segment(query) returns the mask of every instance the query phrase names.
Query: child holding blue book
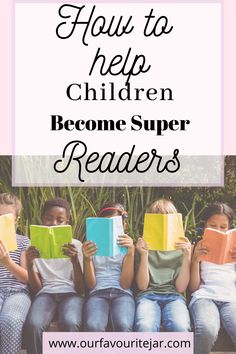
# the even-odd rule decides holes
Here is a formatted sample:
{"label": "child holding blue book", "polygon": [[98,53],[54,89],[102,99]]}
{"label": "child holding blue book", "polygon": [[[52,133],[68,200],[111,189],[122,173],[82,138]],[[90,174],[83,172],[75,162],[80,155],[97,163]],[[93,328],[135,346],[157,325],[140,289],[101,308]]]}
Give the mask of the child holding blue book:
{"label": "child holding blue book", "polygon": [[[149,250],[146,242],[141,238],[139,238],[136,247],[136,262],[137,267],[136,282],[139,292],[136,299],[135,331],[140,332],[159,332],[162,326],[165,331],[174,332],[185,332],[190,331],[190,321],[189,314],[183,294],[188,286],[190,275],[191,245],[187,238],[181,242],[175,244],[177,250],[171,251],[165,251]],[[172,202],[164,199],[160,199],[153,203],[148,212],[156,214],[161,214],[178,213]]]}
{"label": "child holding blue book", "polygon": [[[112,257],[108,256],[96,256],[97,248],[96,244],[91,241],[85,241],[83,245],[84,265],[84,275],[86,284],[89,291],[88,299],[85,305],[84,317],[85,329],[92,332],[101,332],[105,331],[109,323],[113,331],[122,332],[132,331],[135,309],[135,305],[132,293],[130,289],[133,280],[134,268],[134,250],[133,241],[128,235],[124,234],[118,237],[118,243],[122,248],[127,246],[127,253],[121,252]],[[121,204],[115,203],[110,203],[103,206],[97,215],[100,217],[110,218],[118,216],[122,217],[124,229],[126,228],[126,220],[127,214]]]}
{"label": "child holding blue book", "polygon": [[[22,337],[22,330],[31,302],[27,285],[28,277],[26,266],[26,257],[25,252],[29,245],[29,240],[27,237],[16,234],[17,250],[8,252],[4,243],[1,239],[0,242],[0,353],[3,354],[11,354],[9,353],[19,354],[21,349]],[[16,224],[19,217],[20,216],[21,204],[18,198],[12,194],[4,193],[0,195],[0,215],[13,214],[15,223]]]}
{"label": "child holding blue book", "polygon": [[[211,262],[201,261],[201,256],[206,254],[211,251],[205,247],[201,239],[196,245],[193,254],[191,268],[190,290],[192,291],[192,299],[189,306],[194,324],[194,354],[210,354],[212,348],[217,338],[221,324],[231,338],[236,350],[236,246],[230,250],[232,257],[235,261],[230,263],[220,264],[216,264]],[[228,205],[221,203],[215,203],[210,205],[205,209],[203,217],[204,227],[214,229],[223,232],[227,232],[232,227],[234,216],[233,210]]]}
{"label": "child holding blue book", "polygon": [[[47,330],[56,314],[58,318],[58,324],[61,331],[80,331],[82,324],[82,314],[84,287],[82,268],[82,253],[80,241],[73,239],[73,243],[64,245],[63,252],[69,258],[57,258],[45,259],[41,258],[38,250],[31,246],[27,251],[27,265],[29,277],[29,283],[35,297],[27,318],[26,325],[26,332],[28,343],[27,348],[28,354],[37,354],[42,353],[42,332]],[[41,216],[43,226],[51,226],[68,225],[70,217],[70,206],[68,202],[62,199],[53,199],[47,201],[44,205]]]}

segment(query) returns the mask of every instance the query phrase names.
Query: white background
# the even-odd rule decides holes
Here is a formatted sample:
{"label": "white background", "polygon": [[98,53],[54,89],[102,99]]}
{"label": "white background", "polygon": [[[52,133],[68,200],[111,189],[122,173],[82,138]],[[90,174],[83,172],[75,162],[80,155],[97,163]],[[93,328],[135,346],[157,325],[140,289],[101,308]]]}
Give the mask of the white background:
{"label": "white background", "polygon": [[[161,155],[172,155],[174,148],[179,148],[181,155],[220,155],[221,151],[221,53],[220,4],[147,4],[96,4],[95,16],[104,15],[109,20],[112,15],[128,17],[133,14],[132,23],[135,27],[132,33],[118,38],[101,35],[95,38],[88,36],[89,47],[84,47],[81,42],[81,27],[76,30],[70,39],[62,40],[57,37],[55,31],[58,24],[63,21],[58,14],[59,4],[16,4],[15,13],[15,153],[19,155],[59,155],[70,140],[83,140],[88,146],[89,151],[105,152],[114,150],[118,154],[131,149],[132,145],[136,143],[136,154],[156,148]],[[88,74],[98,47],[101,47],[101,52],[111,58],[117,54],[125,54],[132,45],[132,55],[144,54],[151,67],[148,73],[131,78],[130,83],[135,87],[154,88],[168,87],[173,90],[174,101],[149,101],[144,98],[141,102],[131,101],[94,102],[72,101],[66,97],[66,89],[69,84],[89,82],[92,87],[99,87],[101,83],[113,81],[118,88],[122,88],[126,80],[122,75],[105,77],[94,73],[90,78]],[[63,131],[51,132],[51,114],[61,115],[66,119],[111,119],[116,120],[124,118],[127,122],[127,129],[123,132],[69,132]],[[131,132],[129,121],[133,114],[140,114],[145,119],[189,119],[191,123],[185,132],[177,132],[167,131],[163,137],[157,137],[155,132]],[[151,7],[157,16],[166,15],[174,28],[170,34],[159,37],[144,37],[142,33],[145,22],[144,16],[149,14]],[[88,19],[92,4],[86,4],[81,20]]]}

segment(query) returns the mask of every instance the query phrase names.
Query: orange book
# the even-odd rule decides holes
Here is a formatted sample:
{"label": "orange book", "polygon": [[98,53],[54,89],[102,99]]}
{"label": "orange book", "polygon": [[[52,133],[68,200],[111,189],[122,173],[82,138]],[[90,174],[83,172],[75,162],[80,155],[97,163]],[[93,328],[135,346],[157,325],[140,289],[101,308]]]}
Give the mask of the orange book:
{"label": "orange book", "polygon": [[236,262],[236,259],[232,258],[231,254],[231,250],[236,246],[236,229],[229,230],[225,233],[211,228],[207,228],[204,233],[203,238],[202,246],[207,247],[208,251],[209,251],[207,255],[200,256],[202,260],[218,264],[222,264],[227,263]]}

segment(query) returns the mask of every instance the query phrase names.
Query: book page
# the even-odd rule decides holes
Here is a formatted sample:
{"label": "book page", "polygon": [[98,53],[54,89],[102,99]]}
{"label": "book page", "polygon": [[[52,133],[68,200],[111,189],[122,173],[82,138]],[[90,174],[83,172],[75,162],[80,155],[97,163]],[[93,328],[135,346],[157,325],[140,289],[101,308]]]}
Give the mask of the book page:
{"label": "book page", "polygon": [[111,218],[108,218],[96,217],[94,218],[87,218],[86,221],[86,239],[94,242],[97,246],[97,251],[95,255],[98,256],[113,256],[113,222]]}
{"label": "book page", "polygon": [[167,233],[167,245],[166,250],[170,251],[176,249],[175,244],[177,242],[183,242],[185,237],[184,231],[183,229],[182,214],[178,213],[174,214],[170,214],[166,215],[167,217],[168,228]]}
{"label": "book page", "polygon": [[115,255],[120,253],[122,254],[126,254],[127,252],[127,247],[119,246],[117,243],[118,239],[118,235],[119,236],[124,234],[124,229],[122,220],[122,216],[116,216],[111,218],[113,221],[113,253],[114,257]]}
{"label": "book page", "polygon": [[202,260],[218,264],[223,264],[224,262],[224,257],[227,241],[227,234],[224,233],[210,228],[206,228],[204,233],[203,238],[202,246],[206,247],[209,251],[209,253],[205,255],[201,256],[201,260]]}
{"label": "book page", "polygon": [[236,248],[236,229],[232,229],[227,232],[227,243],[225,253],[224,263],[227,263],[236,262],[236,258],[232,258],[231,250],[232,251],[235,246]]}
{"label": "book page", "polygon": [[64,244],[73,242],[72,241],[72,227],[69,225],[65,225],[61,226],[53,227],[49,229],[50,236],[51,254],[51,258],[68,258],[68,256],[64,255],[62,251],[62,248]]}
{"label": "book page", "polygon": [[31,246],[34,246],[40,253],[40,258],[44,258],[46,259],[51,258],[51,252],[49,231],[49,227],[37,225],[30,225],[30,234]]}
{"label": "book page", "polygon": [[152,214],[146,213],[144,219],[144,224],[143,237],[146,242],[147,242],[149,249],[150,250],[158,250],[162,251],[166,249],[166,245],[167,233],[165,226],[165,219],[164,214]]}
{"label": "book page", "polygon": [[16,235],[14,218],[13,214],[6,214],[0,216],[0,238],[4,243],[8,251],[13,251],[17,249]]}

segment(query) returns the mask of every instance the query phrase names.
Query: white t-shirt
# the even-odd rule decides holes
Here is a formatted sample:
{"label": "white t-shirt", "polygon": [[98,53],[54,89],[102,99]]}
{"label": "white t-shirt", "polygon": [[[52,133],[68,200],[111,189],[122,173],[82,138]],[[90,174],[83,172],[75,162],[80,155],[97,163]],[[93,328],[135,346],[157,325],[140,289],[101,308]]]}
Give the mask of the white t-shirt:
{"label": "white t-shirt", "polygon": [[[37,295],[41,293],[76,293],[74,286],[73,275],[74,277],[73,267],[70,258],[45,259],[39,258],[34,260],[34,270],[40,274],[41,278],[42,285],[42,289],[37,293]],[[80,241],[73,239],[72,243],[76,246],[78,253],[78,259],[80,263],[81,268],[83,271],[83,264],[82,245]]]}
{"label": "white t-shirt", "polygon": [[221,265],[216,264],[209,262],[202,261],[200,265],[201,283],[199,289],[195,291],[192,295],[192,299],[190,305],[191,306],[197,299],[202,298],[211,299],[216,301],[229,302],[236,302],[236,263],[228,263]]}

